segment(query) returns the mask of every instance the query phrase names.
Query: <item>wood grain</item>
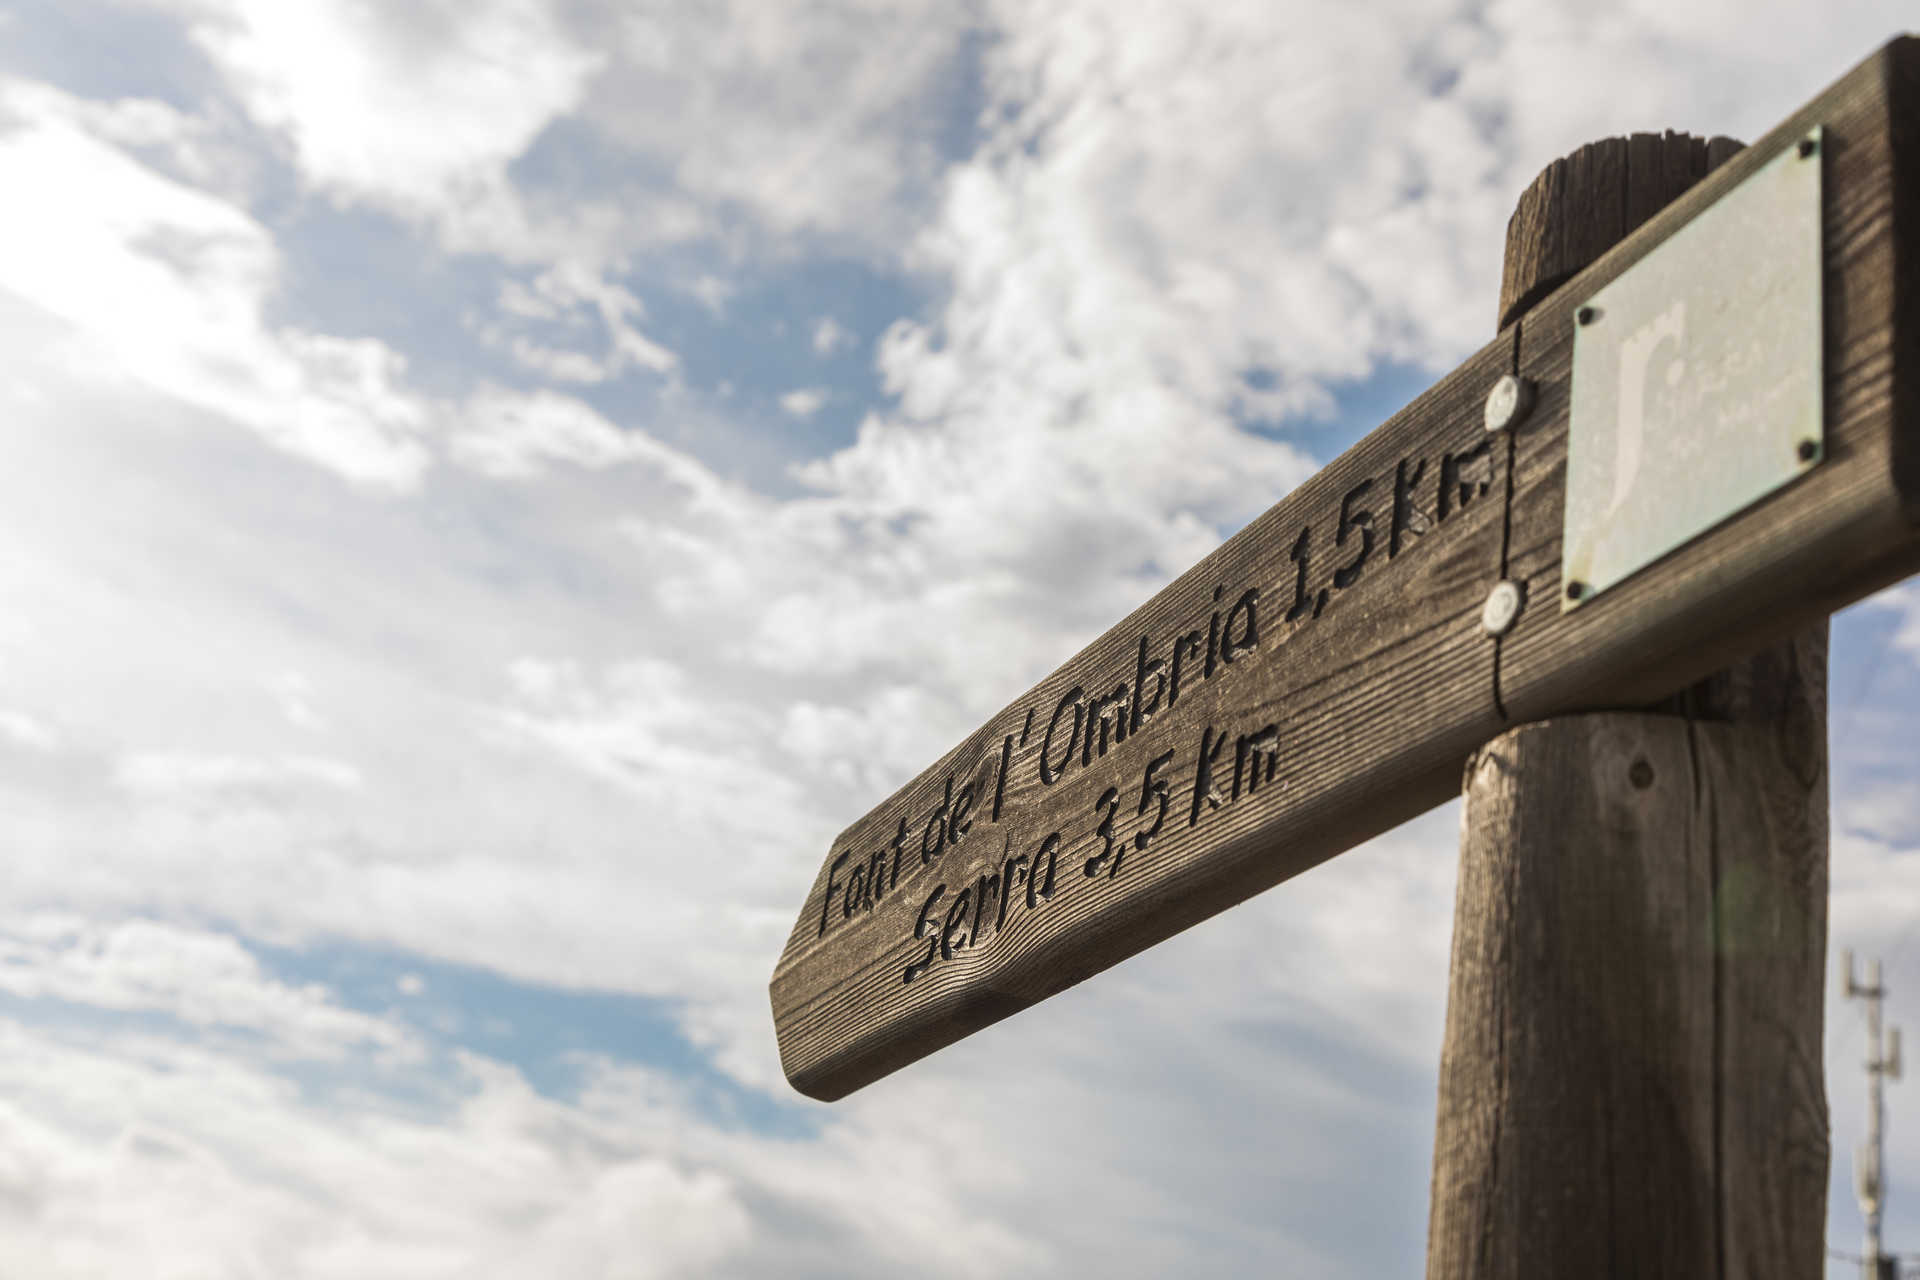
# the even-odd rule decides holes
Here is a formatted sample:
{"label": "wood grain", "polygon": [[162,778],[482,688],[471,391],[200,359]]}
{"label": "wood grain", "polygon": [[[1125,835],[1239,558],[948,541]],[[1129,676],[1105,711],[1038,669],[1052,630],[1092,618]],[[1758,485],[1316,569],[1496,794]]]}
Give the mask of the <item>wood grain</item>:
{"label": "wood grain", "polygon": [[1441,1061],[1428,1278],[1819,1276],[1823,1264],[1827,1138],[1820,1045],[1825,943],[1826,774],[1803,744],[1824,738],[1824,644],[1798,649],[1796,693],[1771,709],[1772,720],[1722,724],[1655,714],[1613,713],[1562,718],[1512,729],[1478,753],[1468,778],[1447,1035]]}
{"label": "wood grain", "polygon": [[[1914,484],[1913,316],[1892,285],[1920,245],[1915,146],[1891,130],[1891,107],[1913,101],[1915,42],[1896,41],[1753,148],[1732,160],[1527,312],[1503,335],[843,833],[830,848],[775,971],[770,992],[784,1067],[797,1089],[830,1100],[1004,1017],[1450,797],[1462,759],[1508,723],[1568,710],[1646,704],[1920,566]],[[1562,620],[1556,607],[1572,305],[1690,219],[1786,138],[1816,119],[1827,126],[1828,458],[1810,475]],[[1065,694],[1135,683],[1139,638],[1155,654],[1249,590],[1260,592],[1259,642],[1128,734],[1046,784],[1037,770],[1047,724]],[[1516,363],[1540,385],[1539,403],[1514,442],[1468,470],[1474,499],[1463,508],[1437,472],[1481,443],[1484,392]],[[1271,785],[1211,804],[1196,769],[1199,749],[1221,731],[1235,742],[1271,726],[1278,740]],[[1482,600],[1503,571],[1528,583],[1530,602],[1505,640],[1490,642],[1477,627]],[[1147,765],[1167,750],[1168,818],[1147,849],[1134,848]],[[1017,908],[948,924],[952,903],[989,873],[1012,886]],[[1309,601],[1327,592],[1322,611],[1283,621],[1296,592],[1292,551],[1303,528],[1313,530]],[[1008,859],[1034,858],[1056,832],[1054,894],[1029,898]],[[1368,512],[1374,547],[1354,580],[1336,587],[1330,570],[1351,563],[1364,537],[1356,527],[1335,547],[1342,506]],[[1123,855],[1118,874],[1081,874],[1105,843],[1095,831],[1108,787]],[[971,787],[970,821],[958,844],[934,839],[930,818]],[[879,859],[885,892],[861,895],[845,880]],[[1391,554],[1395,481],[1410,483],[1405,525]],[[934,936],[915,935],[936,886]],[[907,982],[904,972],[931,951],[936,960]]]}
{"label": "wood grain", "polygon": [[[1828,1148],[1821,1061],[1826,895],[1825,619],[1665,699],[1660,716],[1622,712],[1563,717],[1512,730],[1483,749],[1469,773],[1436,1130],[1428,1280],[1491,1276],[1816,1276],[1822,1269]],[[1625,155],[1624,166],[1566,165],[1549,200],[1536,182],[1517,212],[1506,283],[1525,290],[1545,227],[1566,224],[1559,240],[1604,253],[1607,228],[1642,222],[1740,149],[1671,133],[1593,144],[1581,152]],[[1581,177],[1620,185],[1585,190]]]}
{"label": "wood grain", "polygon": [[[1504,521],[1504,450],[1489,448],[1482,415],[1486,390],[1512,366],[1511,337],[1494,342],[1122,622],[835,841],[774,975],[772,995],[784,1066],[796,1089],[829,1100],[1077,981],[1448,798],[1457,788],[1461,759],[1501,726],[1491,702],[1491,644],[1478,630],[1479,609],[1497,572]],[[1038,770],[1048,725],[1064,693],[1136,683],[1141,636],[1159,658],[1177,632],[1210,630],[1210,618],[1251,588],[1261,594],[1259,646],[1188,686],[1135,732],[1046,785]],[[1029,901],[1017,882],[1004,923],[995,907],[950,959],[915,927],[934,887],[946,886],[936,912],[1015,856],[1035,857],[1050,833],[1059,833],[1053,897]],[[974,787],[973,829],[923,867],[920,850],[951,781],[952,794]],[[872,907],[846,912],[844,884],[825,897],[843,853],[840,878],[884,850],[887,891]],[[1234,787],[1237,741],[1275,727],[1273,774]],[[1167,819],[1146,850],[1135,845],[1159,809],[1143,792],[1148,764],[1169,750]],[[1114,787],[1119,872],[1084,875],[1088,860],[1104,851],[1099,800]],[[1334,544],[1342,509],[1368,511],[1372,548],[1356,577],[1337,587],[1334,570],[1352,564],[1368,535],[1350,526],[1345,546]],[[1308,599],[1325,607],[1287,622],[1299,574],[1292,552],[1303,529],[1312,530]],[[1222,732],[1230,739],[1207,786],[1200,786],[1200,750]],[[910,843],[895,884],[890,843],[904,821]],[[1012,738],[999,821],[990,821],[1004,746]],[[907,982],[906,966],[925,959],[931,942],[937,960]]]}
{"label": "wood grain", "polygon": [[[1920,568],[1914,492],[1898,464],[1920,431],[1910,374],[1917,331],[1896,329],[1896,243],[1908,257],[1920,249],[1913,168],[1897,168],[1890,123],[1902,84],[1911,84],[1920,41],[1896,40],[1752,146],[1732,158],[1519,320],[1520,372],[1540,386],[1536,414],[1516,433],[1509,573],[1548,606],[1529,610],[1498,646],[1498,694],[1508,717],[1519,723],[1569,711],[1644,706]],[[1815,124],[1825,124],[1825,263],[1826,463],[1570,614],[1558,610],[1574,312],[1583,301]],[[1896,360],[1896,338],[1909,352]]]}
{"label": "wood grain", "polygon": [[[1724,136],[1706,140],[1670,131],[1663,135],[1641,134],[1592,143],[1546,166],[1522,194],[1509,220],[1497,328],[1504,328],[1679,196],[1740,146]],[[1563,212],[1572,201],[1580,202],[1583,216],[1568,219]]]}

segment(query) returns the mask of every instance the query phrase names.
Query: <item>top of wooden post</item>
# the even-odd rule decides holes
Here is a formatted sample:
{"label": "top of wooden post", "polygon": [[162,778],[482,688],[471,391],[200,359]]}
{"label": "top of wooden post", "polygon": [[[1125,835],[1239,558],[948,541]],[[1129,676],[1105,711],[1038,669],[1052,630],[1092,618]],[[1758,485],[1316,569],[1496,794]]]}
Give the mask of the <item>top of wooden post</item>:
{"label": "top of wooden post", "polygon": [[[1546,166],[1522,194],[1508,224],[1498,326],[1502,329],[1633,231],[1745,145],[1724,135],[1706,139],[1669,130],[1660,135],[1644,133],[1595,141]],[[1824,724],[1824,680],[1810,688],[1798,675],[1804,669],[1825,673],[1826,628],[1823,622],[1717,672],[1647,709],[1700,719],[1777,722],[1802,733],[1806,724]]]}
{"label": "top of wooden post", "polygon": [[1706,139],[1667,130],[1664,134],[1643,133],[1591,143],[1545,167],[1520,197],[1508,226],[1497,329],[1507,327],[1514,319],[1621,240],[1744,145],[1725,136]]}

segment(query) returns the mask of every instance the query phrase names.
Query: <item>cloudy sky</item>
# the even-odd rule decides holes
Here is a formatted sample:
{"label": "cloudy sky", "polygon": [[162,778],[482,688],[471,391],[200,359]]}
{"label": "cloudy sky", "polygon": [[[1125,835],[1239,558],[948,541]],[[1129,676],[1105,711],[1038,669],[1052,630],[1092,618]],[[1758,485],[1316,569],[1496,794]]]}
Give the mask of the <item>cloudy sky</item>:
{"label": "cloudy sky", "polygon": [[[1910,0],[1219,0],[1185,5],[1079,0],[0,0],[0,1236],[0,1275],[78,1277],[1409,1275],[1422,1258],[1459,810],[1445,808],[830,1108],[795,1096],[779,1075],[765,982],[833,834],[1491,336],[1505,217],[1538,168],[1586,140],[1651,127],[1756,137],[1911,20]],[[1841,615],[1834,626],[1832,938],[1887,959],[1892,1019],[1920,1026],[1920,814],[1908,723],[1920,707],[1920,589],[1909,583]],[[1829,997],[1835,1248],[1859,1248],[1849,1156],[1863,1129],[1860,1007]],[[1920,1085],[1891,1088],[1891,1247],[1920,1249]]]}

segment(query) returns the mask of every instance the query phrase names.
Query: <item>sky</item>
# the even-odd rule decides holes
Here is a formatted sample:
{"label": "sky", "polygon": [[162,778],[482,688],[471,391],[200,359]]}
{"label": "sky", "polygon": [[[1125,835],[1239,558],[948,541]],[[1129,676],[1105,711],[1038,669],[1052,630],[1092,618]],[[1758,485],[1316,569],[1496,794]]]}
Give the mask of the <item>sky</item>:
{"label": "sky", "polygon": [[[45,1277],[1366,1276],[1417,1274],[1422,1260],[1460,809],[1450,804],[834,1105],[804,1100],[780,1076],[765,984],[833,835],[1491,337],[1506,216],[1538,169],[1584,142],[1644,128],[1756,138],[1911,21],[1910,0],[1210,0],[1209,4],[990,0],[0,0],[0,1107],[0,1275]],[[1831,712],[1833,946],[1885,957],[1890,1022],[1920,1024],[1920,796],[1908,724],[1920,709],[1920,583],[1905,583],[1834,619]],[[1826,1046],[1834,1150],[1830,1245],[1859,1250],[1850,1163],[1865,1122],[1862,1015],[1831,965]],[[1920,1084],[1889,1086],[1890,1248],[1920,1250]]]}

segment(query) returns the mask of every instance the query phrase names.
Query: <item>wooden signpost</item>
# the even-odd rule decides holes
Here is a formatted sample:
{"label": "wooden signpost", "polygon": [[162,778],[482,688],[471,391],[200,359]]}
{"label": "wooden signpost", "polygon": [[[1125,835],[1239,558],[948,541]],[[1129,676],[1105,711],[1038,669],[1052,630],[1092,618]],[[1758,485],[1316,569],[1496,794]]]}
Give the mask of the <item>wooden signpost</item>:
{"label": "wooden signpost", "polygon": [[[831,1101],[1456,795],[1465,759],[1514,724],[1574,710],[1645,705],[1920,568],[1920,41],[1894,41],[1563,284],[1534,300],[1482,350],[990,721],[833,842],[774,973],[770,994],[784,1068],[798,1090]],[[1694,259],[1737,234],[1745,257],[1713,269],[1754,289],[1753,325],[1791,322],[1796,305],[1817,308],[1810,352],[1773,333],[1708,343],[1710,305],[1638,311],[1648,273],[1628,274],[1670,239]],[[1703,492],[1767,437],[1750,433],[1720,456],[1661,453],[1660,423],[1704,416],[1790,427],[1783,477],[1736,509],[1716,510],[1674,483],[1691,465]],[[1762,204],[1811,198],[1812,303],[1791,301],[1793,273],[1767,256],[1795,252]],[[1576,384],[1641,397],[1660,344],[1667,417],[1575,404]],[[1630,544],[1650,520],[1676,530],[1677,544],[1636,561]],[[1575,470],[1611,486],[1607,503],[1582,490],[1569,526],[1570,452]],[[1814,417],[1799,429],[1789,410],[1796,376],[1812,376]],[[1585,582],[1565,544],[1575,527],[1580,565],[1612,566]],[[1768,196],[1775,177],[1812,195]]]}

